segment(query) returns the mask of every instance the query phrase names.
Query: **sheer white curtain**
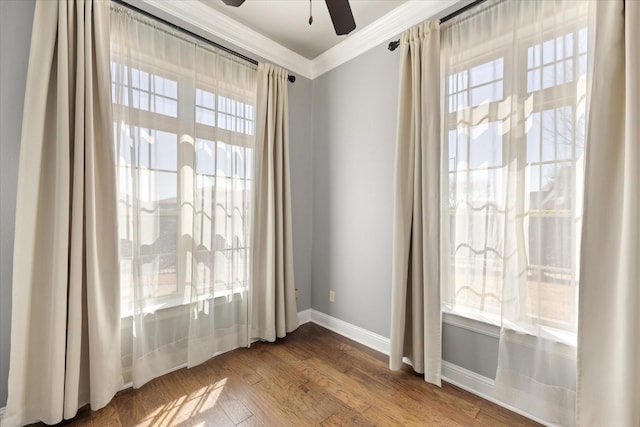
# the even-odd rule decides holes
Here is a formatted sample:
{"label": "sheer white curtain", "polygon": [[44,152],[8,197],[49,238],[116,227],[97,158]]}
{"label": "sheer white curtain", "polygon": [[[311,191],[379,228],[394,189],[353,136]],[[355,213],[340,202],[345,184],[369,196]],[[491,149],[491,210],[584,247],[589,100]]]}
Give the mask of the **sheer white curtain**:
{"label": "sheer white curtain", "polygon": [[255,185],[251,242],[252,257],[251,272],[251,283],[250,338],[272,341],[296,329],[298,325],[293,262],[292,223],[291,211],[289,131],[288,106],[288,71],[282,68],[268,63],[260,63],[258,67],[255,172]]}
{"label": "sheer white curtain", "polygon": [[125,376],[136,387],[179,366],[198,364],[219,353],[248,344],[248,311],[249,209],[252,198],[253,160],[255,125],[256,69],[226,54],[216,52],[157,22],[118,6],[112,6],[111,21],[112,85],[115,143],[117,158],[119,231],[121,272],[122,357]]}
{"label": "sheer white curtain", "polygon": [[618,0],[596,3],[596,29],[594,53],[594,71],[589,118],[585,189],[584,226],[583,230],[578,351],[578,422],[584,426],[610,425],[615,426],[640,426],[640,335],[637,328],[640,323],[640,256],[638,243],[640,239],[640,28],[640,2]]}
{"label": "sheer white curtain", "polygon": [[399,370],[405,357],[409,358],[415,371],[423,374],[426,381],[437,385],[441,384],[442,345],[441,340],[440,279],[440,173],[441,138],[440,127],[441,118],[440,63],[440,34],[438,22],[425,22],[404,32],[401,38],[401,49],[398,118],[394,187],[394,229],[392,276],[392,301],[390,369]]}
{"label": "sheer white curtain", "polygon": [[575,421],[577,298],[581,225],[588,66],[590,62],[588,4],[580,1],[491,1],[442,27],[442,49],[445,89],[443,178],[446,182],[443,229],[449,248],[448,267],[443,268],[443,310],[501,326],[496,387],[502,400],[549,422],[572,425]]}
{"label": "sheer white curtain", "polygon": [[89,403],[94,410],[106,405],[123,384],[119,355],[118,276],[115,180],[109,92],[109,6],[107,1],[40,1],[36,3],[26,88],[17,194],[13,275],[11,348],[7,407],[1,424],[5,426],[21,425],[38,421],[54,424],[74,416],[79,408]]}

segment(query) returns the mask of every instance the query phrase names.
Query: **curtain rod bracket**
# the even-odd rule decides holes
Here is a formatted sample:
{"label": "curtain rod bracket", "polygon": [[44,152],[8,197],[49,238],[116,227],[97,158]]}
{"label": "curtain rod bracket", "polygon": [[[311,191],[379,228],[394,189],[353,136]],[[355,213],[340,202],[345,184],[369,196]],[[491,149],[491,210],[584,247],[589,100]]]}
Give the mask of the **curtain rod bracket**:
{"label": "curtain rod bracket", "polygon": [[388,46],[388,50],[393,51],[394,51],[398,48],[400,44],[400,40],[395,40],[397,41],[391,41]]}

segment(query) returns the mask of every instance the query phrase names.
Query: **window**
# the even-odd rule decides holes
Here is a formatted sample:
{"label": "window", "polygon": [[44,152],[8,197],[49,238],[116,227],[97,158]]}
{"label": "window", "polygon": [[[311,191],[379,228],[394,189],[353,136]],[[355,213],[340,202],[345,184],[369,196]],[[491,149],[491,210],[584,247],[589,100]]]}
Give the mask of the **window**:
{"label": "window", "polygon": [[248,285],[248,259],[249,209],[253,172],[254,104],[252,95],[232,87],[223,87],[205,76],[193,79],[193,70],[156,60],[135,67],[125,65],[116,58],[111,65],[114,117],[122,119],[114,121],[114,141],[117,155],[120,233],[121,283],[121,311],[123,317],[131,315],[135,308],[146,312],[192,302],[193,298],[206,299],[227,296],[239,289],[246,290]]}
{"label": "window", "polygon": [[499,324],[505,310],[512,311],[508,316],[528,324],[573,333],[576,327],[579,243],[585,123],[585,97],[587,62],[587,31],[579,21],[566,28],[556,29],[541,41],[527,36],[526,28],[520,32],[520,40],[490,40],[484,48],[480,43],[471,50],[449,56],[445,81],[445,139],[443,167],[448,177],[444,181],[446,234],[450,250],[449,264],[444,276],[444,310],[485,321]]}

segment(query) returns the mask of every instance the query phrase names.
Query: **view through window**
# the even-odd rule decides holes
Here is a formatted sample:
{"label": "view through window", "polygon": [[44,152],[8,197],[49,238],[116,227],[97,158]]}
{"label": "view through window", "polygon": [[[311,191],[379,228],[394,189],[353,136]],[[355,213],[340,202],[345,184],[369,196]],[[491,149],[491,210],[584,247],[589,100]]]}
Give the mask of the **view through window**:
{"label": "view through window", "polygon": [[[149,66],[132,67],[121,64],[116,59],[112,64],[112,99],[115,117],[128,117],[129,121],[113,122],[118,174],[119,219],[121,274],[121,309],[123,318],[134,311],[134,301],[141,302],[143,311],[151,311],[191,302],[194,297],[202,299],[229,295],[235,289],[246,289],[248,285],[248,257],[249,209],[253,172],[254,105],[250,97],[234,95],[233,89],[222,92],[206,82],[184,78],[177,67],[168,65],[166,69]],[[193,295],[194,290],[210,289],[205,295]],[[118,114],[118,109],[130,109],[126,114]]]}
{"label": "view through window", "polygon": [[[446,172],[444,215],[447,227],[450,258],[443,289],[445,310],[498,324],[507,298],[518,311],[509,315],[529,323],[571,332],[575,330],[577,306],[578,262],[585,134],[585,95],[587,64],[587,30],[577,23],[559,33],[550,34],[540,43],[524,38],[514,43],[511,38],[484,51],[481,46],[475,48],[476,55],[466,55],[463,60],[452,59],[446,76],[444,168]],[[515,281],[517,293],[505,289],[506,281]]]}

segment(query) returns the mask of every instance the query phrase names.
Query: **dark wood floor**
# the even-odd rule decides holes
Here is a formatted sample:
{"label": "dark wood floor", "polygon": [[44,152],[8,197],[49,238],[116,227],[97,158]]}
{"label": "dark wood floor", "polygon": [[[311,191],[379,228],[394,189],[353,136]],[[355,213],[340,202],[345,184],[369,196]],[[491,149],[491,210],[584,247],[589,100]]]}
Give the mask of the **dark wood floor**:
{"label": "dark wood floor", "polygon": [[240,349],[221,355],[199,366],[174,372],[152,381],[139,389],[121,391],[108,406],[96,413],[84,408],[68,425],[118,426],[199,425],[224,426],[459,426],[532,426],[538,424],[446,383],[440,388],[430,385],[408,368],[398,372],[388,370],[388,357],[309,322],[284,339],[274,343],[258,343],[247,349]]}

